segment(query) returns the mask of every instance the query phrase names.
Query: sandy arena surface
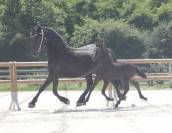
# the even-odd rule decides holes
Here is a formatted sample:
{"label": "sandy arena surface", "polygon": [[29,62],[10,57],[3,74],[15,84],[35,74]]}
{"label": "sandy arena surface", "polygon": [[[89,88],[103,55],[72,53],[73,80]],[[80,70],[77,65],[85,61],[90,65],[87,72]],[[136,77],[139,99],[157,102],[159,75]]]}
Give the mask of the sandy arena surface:
{"label": "sandy arena surface", "polygon": [[148,90],[142,91],[144,95],[148,98],[147,103],[139,98],[137,93],[134,89],[127,94],[127,100],[121,103],[118,109],[114,109],[112,103],[110,103],[109,107],[106,107],[106,102],[104,98],[99,91],[94,91],[89,102],[86,106],[80,107],[75,107],[76,102],[80,95],[82,91],[60,91],[60,94],[69,98],[72,104],[68,105],[64,105],[55,97],[51,91],[47,91],[42,93],[39,99],[35,108],[30,110],[28,107],[28,102],[32,99],[36,92],[19,92],[19,101],[22,111],[7,111],[11,100],[10,92],[0,92],[0,133],[152,133],[172,133],[172,90]]}

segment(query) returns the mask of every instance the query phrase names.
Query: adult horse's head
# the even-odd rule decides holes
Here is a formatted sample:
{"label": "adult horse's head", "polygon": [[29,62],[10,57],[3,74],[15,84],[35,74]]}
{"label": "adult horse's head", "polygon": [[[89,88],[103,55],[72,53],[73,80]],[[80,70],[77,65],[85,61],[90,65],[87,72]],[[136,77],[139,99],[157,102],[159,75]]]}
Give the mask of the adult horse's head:
{"label": "adult horse's head", "polygon": [[37,56],[42,50],[44,46],[47,41],[45,36],[44,31],[40,24],[38,24],[32,28],[30,34],[31,38],[33,42],[32,44],[31,51],[32,55]]}

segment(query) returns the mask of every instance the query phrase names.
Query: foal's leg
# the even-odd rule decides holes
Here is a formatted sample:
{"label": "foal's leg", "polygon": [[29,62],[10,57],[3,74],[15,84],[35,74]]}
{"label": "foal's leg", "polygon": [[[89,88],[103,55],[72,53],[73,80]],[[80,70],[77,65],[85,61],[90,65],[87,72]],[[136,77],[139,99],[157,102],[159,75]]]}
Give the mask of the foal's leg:
{"label": "foal's leg", "polygon": [[58,83],[58,78],[54,78],[53,81],[53,94],[61,101],[66,104],[70,104],[70,101],[66,98],[62,96],[59,95],[57,91]]}
{"label": "foal's leg", "polygon": [[84,105],[85,102],[85,98],[93,84],[92,75],[93,74],[88,74],[90,75],[86,75],[87,88],[86,89],[81,95],[78,100],[76,106],[80,106]]}
{"label": "foal's leg", "polygon": [[124,87],[125,89],[123,95],[122,93],[122,98],[119,98],[119,99],[116,104],[115,107],[116,109],[118,107],[121,102],[121,101],[126,95],[129,90],[129,82],[127,81],[122,82],[121,80],[122,85],[124,82]]}
{"label": "foal's leg", "polygon": [[112,81],[112,83],[114,87],[116,90],[118,97],[118,98],[122,98],[122,94],[120,90],[121,90],[120,80],[119,82],[119,80],[116,80]]}
{"label": "foal's leg", "polygon": [[106,89],[109,83],[108,81],[104,81],[103,87],[102,90],[102,95],[104,95],[108,102],[109,101],[113,101],[113,98],[108,97],[105,92]]}
{"label": "foal's leg", "polygon": [[35,107],[35,103],[36,103],[39,96],[46,88],[52,81],[53,79],[51,75],[49,73],[48,77],[41,87],[40,86],[39,90],[35,96],[29,104],[28,107],[30,108],[34,108]]}
{"label": "foal's leg", "polygon": [[141,92],[140,88],[139,83],[133,80],[131,81],[130,82],[131,85],[132,83],[133,87],[134,85],[137,90],[140,98],[146,100],[148,99],[141,93]]}

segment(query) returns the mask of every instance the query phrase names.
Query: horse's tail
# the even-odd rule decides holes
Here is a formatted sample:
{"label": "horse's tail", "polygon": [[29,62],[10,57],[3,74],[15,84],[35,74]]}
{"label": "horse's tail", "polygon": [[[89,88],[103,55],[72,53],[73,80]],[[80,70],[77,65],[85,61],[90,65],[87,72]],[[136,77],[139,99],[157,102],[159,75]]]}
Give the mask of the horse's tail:
{"label": "horse's tail", "polygon": [[145,78],[147,78],[147,76],[143,73],[137,68],[136,67],[137,74],[142,77]]}

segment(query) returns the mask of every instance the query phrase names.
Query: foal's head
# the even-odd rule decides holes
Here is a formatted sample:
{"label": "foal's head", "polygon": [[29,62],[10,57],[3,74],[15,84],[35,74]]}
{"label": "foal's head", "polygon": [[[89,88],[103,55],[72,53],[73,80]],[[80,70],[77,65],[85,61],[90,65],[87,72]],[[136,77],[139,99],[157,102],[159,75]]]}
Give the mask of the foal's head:
{"label": "foal's head", "polygon": [[112,54],[109,50],[105,45],[105,43],[104,38],[102,42],[102,40],[97,41],[96,45],[97,49],[95,54],[93,58],[93,60],[99,64],[101,64],[107,62],[113,62],[114,59],[113,58]]}

